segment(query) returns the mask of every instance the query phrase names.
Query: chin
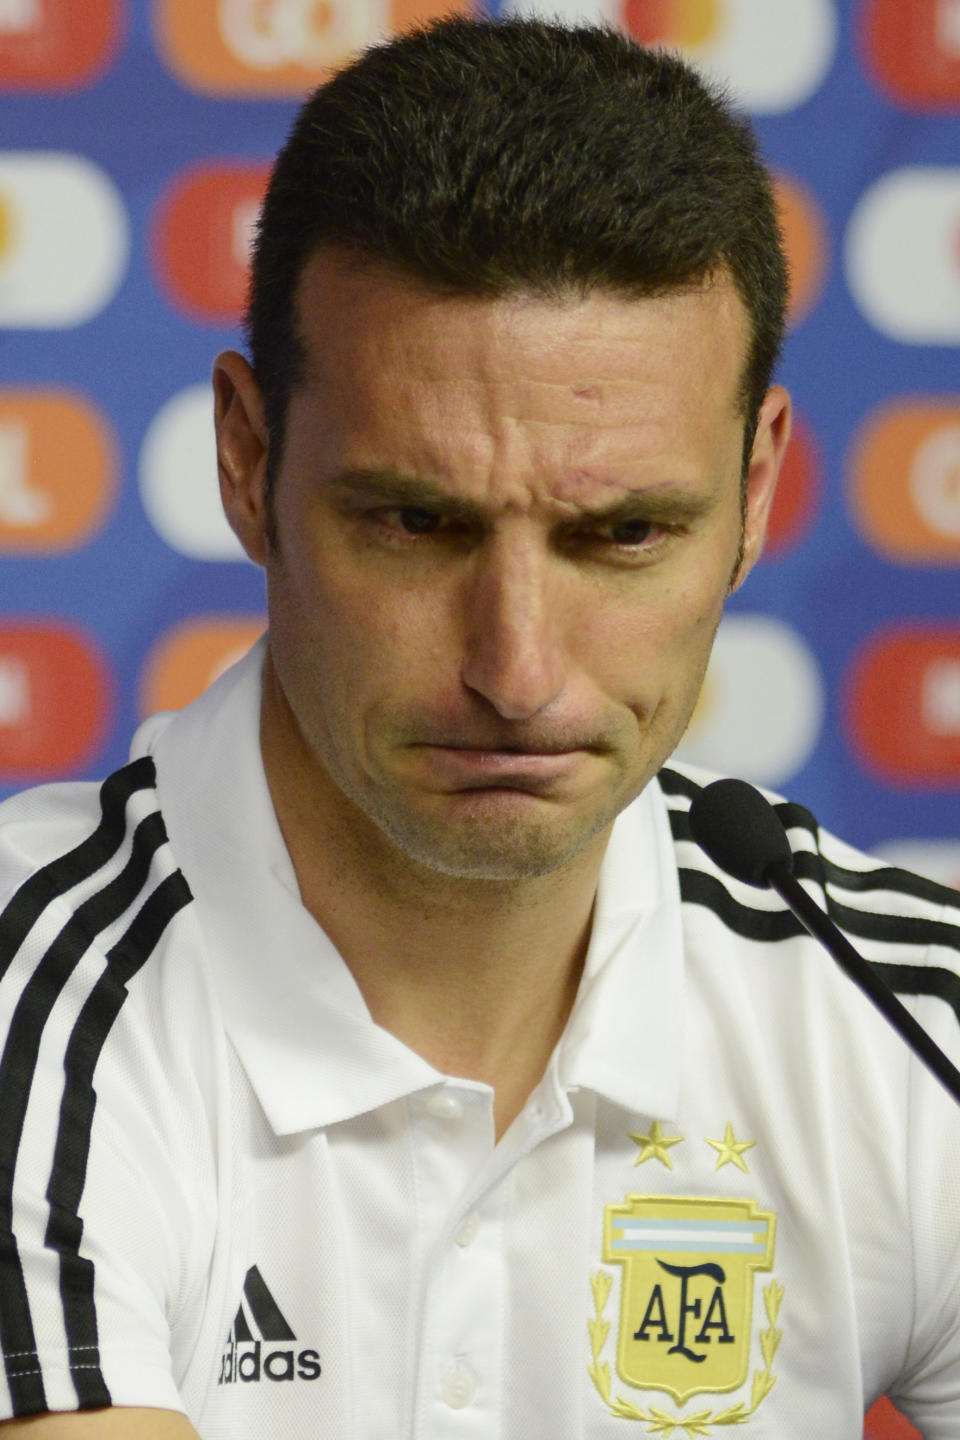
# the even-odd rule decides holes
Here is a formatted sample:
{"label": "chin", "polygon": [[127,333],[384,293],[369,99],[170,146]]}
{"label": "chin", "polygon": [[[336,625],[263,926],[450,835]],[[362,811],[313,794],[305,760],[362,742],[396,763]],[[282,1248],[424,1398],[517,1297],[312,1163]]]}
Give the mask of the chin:
{"label": "chin", "polygon": [[554,812],[538,816],[526,814],[503,815],[501,806],[497,816],[475,814],[452,823],[436,820],[413,822],[407,816],[404,823],[385,823],[381,816],[381,825],[390,840],[409,859],[437,875],[463,879],[507,882],[538,878],[559,871],[585,849],[597,835],[608,828],[618,812],[609,810],[588,817],[563,817]]}

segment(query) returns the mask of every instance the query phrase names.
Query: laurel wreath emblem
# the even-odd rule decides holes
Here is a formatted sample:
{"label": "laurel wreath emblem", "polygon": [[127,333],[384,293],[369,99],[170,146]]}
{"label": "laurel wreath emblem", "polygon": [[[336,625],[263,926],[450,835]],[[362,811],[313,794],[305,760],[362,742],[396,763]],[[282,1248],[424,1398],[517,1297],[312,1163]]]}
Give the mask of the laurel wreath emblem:
{"label": "laurel wreath emblem", "polygon": [[646,1423],[648,1427],[647,1433],[662,1435],[668,1440],[678,1429],[690,1437],[710,1436],[713,1427],[742,1425],[755,1413],[777,1381],[771,1367],[783,1333],[775,1327],[785,1289],[774,1281],[764,1288],[763,1297],[769,1327],[760,1333],[761,1350],[765,1368],[756,1370],[752,1378],[750,1406],[741,1401],[722,1411],[702,1410],[683,1417],[652,1407],[646,1412],[620,1395],[612,1399],[610,1367],[601,1357],[609,1332],[609,1324],[603,1317],[612,1286],[612,1277],[602,1270],[590,1278],[595,1310],[594,1318],[588,1321],[592,1358],[588,1372],[601,1397],[613,1415]]}

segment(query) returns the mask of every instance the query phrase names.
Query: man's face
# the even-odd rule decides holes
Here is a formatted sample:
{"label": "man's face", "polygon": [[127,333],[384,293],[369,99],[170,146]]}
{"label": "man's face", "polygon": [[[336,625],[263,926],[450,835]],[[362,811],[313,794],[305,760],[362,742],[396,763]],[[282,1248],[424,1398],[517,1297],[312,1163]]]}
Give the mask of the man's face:
{"label": "man's face", "polygon": [[735,401],[747,344],[746,312],[728,282],[636,302],[601,292],[554,301],[520,295],[492,301],[434,295],[390,271],[327,253],[308,264],[299,293],[300,325],[309,365],[291,401],[274,499],[275,545],[267,541],[262,416],[252,378],[237,355],[219,361],[217,379],[222,481],[228,514],[249,554],[267,569],[271,671],[266,700],[303,793],[359,839],[440,874],[511,879],[555,871],[604,833],[677,745],[694,707],[743,536],[743,574],[756,557],[789,424],[784,392],[771,390],[761,416],[742,520],[740,492],[743,422]]}

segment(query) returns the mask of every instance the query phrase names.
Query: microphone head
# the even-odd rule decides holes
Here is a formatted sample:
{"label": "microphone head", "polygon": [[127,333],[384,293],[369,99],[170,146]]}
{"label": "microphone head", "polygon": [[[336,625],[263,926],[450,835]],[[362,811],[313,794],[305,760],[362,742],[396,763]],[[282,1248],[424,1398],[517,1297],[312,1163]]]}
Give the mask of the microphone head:
{"label": "microphone head", "polygon": [[792,854],[784,828],[770,803],[752,786],[744,781],[732,778],[718,780],[706,786],[693,801],[689,814],[689,823],[694,839],[717,865],[735,878],[761,888],[769,884],[768,874],[772,866],[785,865],[788,871],[792,870]]}

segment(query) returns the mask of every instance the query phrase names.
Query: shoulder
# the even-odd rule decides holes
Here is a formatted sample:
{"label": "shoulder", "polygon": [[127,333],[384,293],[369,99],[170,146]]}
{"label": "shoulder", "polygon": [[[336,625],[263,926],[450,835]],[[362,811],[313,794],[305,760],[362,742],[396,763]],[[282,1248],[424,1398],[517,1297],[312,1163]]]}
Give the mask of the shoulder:
{"label": "shoulder", "polygon": [[[34,1357],[40,1349],[63,1371],[59,1300],[49,1278],[59,1270],[70,1349],[69,1374],[83,1405],[106,1404],[96,1368],[80,1360],[98,1333],[120,1335],[135,1308],[157,1356],[165,1343],[163,1315],[184,1289],[185,1257],[204,1244],[195,1198],[209,1183],[202,1110],[179,1054],[202,1017],[193,992],[183,983],[197,946],[179,926],[191,912],[191,893],[171,850],[157,798],[154,761],[143,755],[101,783],[52,786],[26,792],[0,807],[0,1212],[0,1283],[19,1322],[3,1338],[4,1354]],[[10,1375],[13,1409],[34,1408],[39,1361],[31,1370]],[[115,1303],[124,1320],[108,1320]]]}
{"label": "shoulder", "polygon": [[158,800],[153,760],[143,755],[100,783],[51,786],[28,791],[0,807],[0,1077],[4,1085],[6,1118],[19,1128],[35,1085],[46,1078],[53,1094],[67,1074],[76,1093],[86,1093],[96,1067],[99,1090],[125,1087],[121,1071],[144,1067],[148,1034],[152,1053],[171,1028],[161,1014],[170,1007],[171,983],[154,973],[163,970],[193,896],[171,850]]}
{"label": "shoulder", "polygon": [[[960,1019],[960,893],[936,882],[888,864],[853,847],[821,827],[807,808],[763,790],[783,824],[793,853],[795,873],[834,920],[870,960],[886,969],[888,982],[902,992],[935,994],[952,1005]],[[804,935],[803,929],[777,895],[733,879],[717,868],[692,838],[688,812],[698,793],[717,776],[698,768],[673,762],[658,776],[669,817],[683,903],[711,913],[724,929],[746,941],[775,944]]]}
{"label": "shoulder", "polygon": [[[171,918],[191,900],[190,891],[172,856],[156,792],[156,773],[152,757],[144,755],[115,772],[99,785],[84,783],[31,789],[0,806],[0,978],[31,936],[30,952],[36,954],[39,931],[66,924],[89,946],[104,938],[122,943],[127,965],[133,962],[133,951],[143,958]],[[120,920],[128,921],[120,932],[113,933]]]}

